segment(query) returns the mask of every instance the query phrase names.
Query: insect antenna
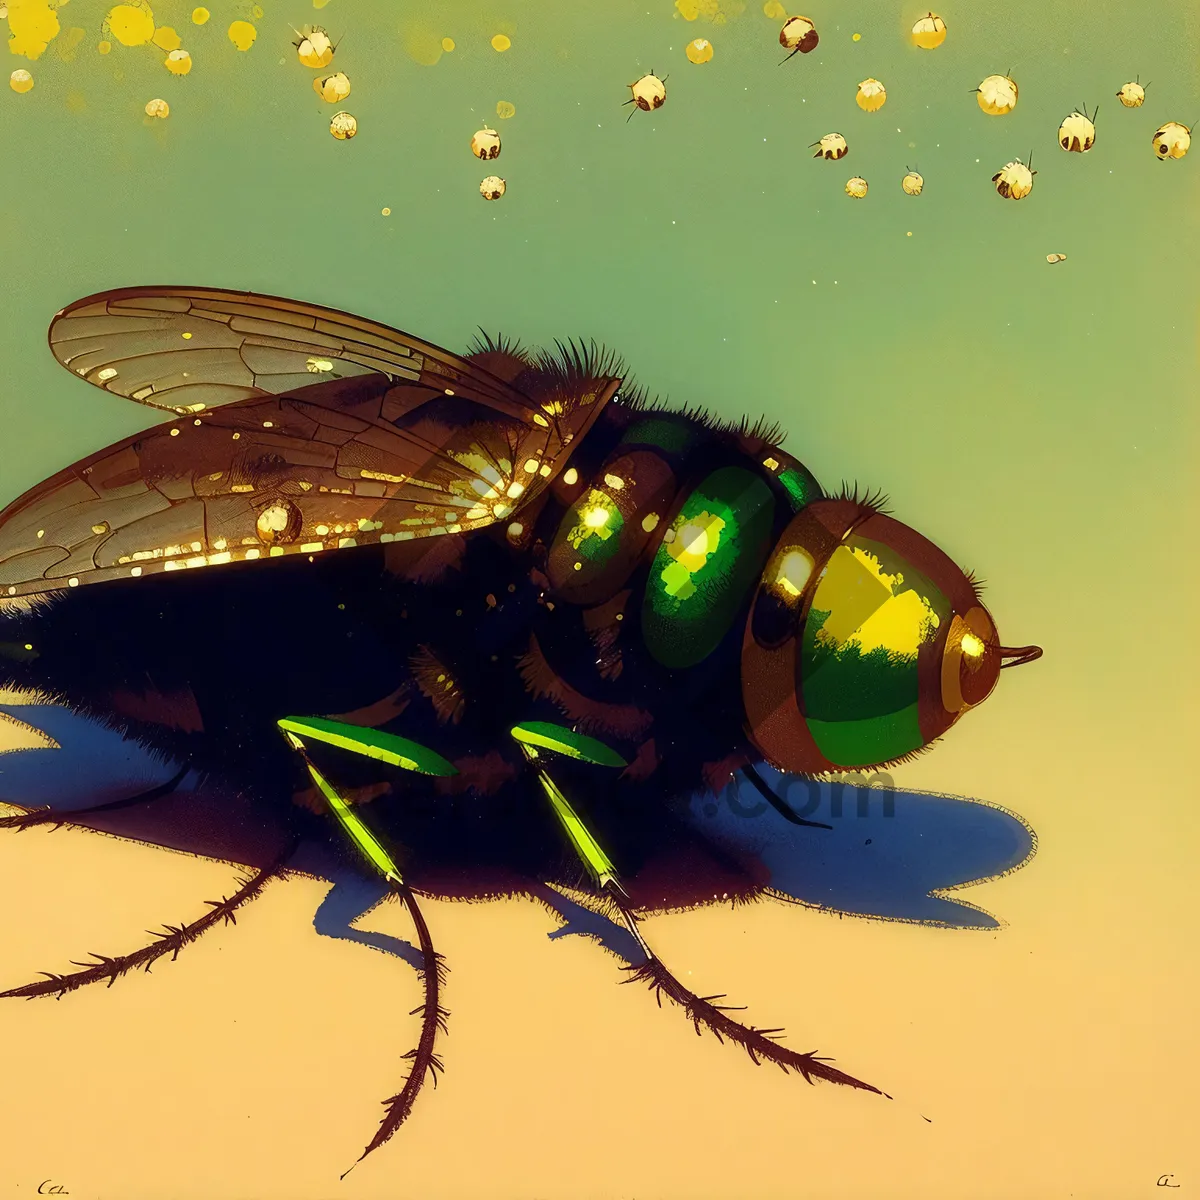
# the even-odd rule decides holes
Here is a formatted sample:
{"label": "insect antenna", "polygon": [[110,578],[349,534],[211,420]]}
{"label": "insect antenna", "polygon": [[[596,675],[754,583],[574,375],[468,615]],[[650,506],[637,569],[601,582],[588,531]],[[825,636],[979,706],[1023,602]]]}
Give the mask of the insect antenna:
{"label": "insect antenna", "polygon": [[109,987],[121,976],[138,967],[148,972],[155,962],[169,953],[173,962],[181,949],[221,922],[236,924],[234,913],[241,906],[256,898],[271,879],[285,877],[284,865],[295,851],[296,843],[292,840],[281,850],[272,863],[243,881],[235,893],[218,901],[206,901],[212,910],[195,921],[176,925],[164,924],[162,932],[149,931],[157,940],[130,954],[114,957],[89,952],[95,963],[71,962],[82,970],[64,974],[41,972],[45,979],[0,992],[0,998],[30,998],[52,995],[59,999],[66,993],[106,979]]}
{"label": "insect antenna", "polygon": [[799,817],[784,800],[771,789],[752,764],[747,764],[741,768],[742,773],[766,801],[782,816],[790,822],[799,825],[833,830],[833,826],[819,822],[815,822]]}
{"label": "insect antenna", "polygon": [[340,1178],[344,1179],[356,1165],[389,1139],[408,1117],[428,1075],[436,1088],[438,1074],[444,1071],[444,1064],[434,1048],[438,1032],[446,1033],[449,1013],[441,1004],[441,995],[448,969],[442,956],[435,951],[429,929],[413,892],[406,884],[392,882],[393,889],[405,904],[416,930],[423,963],[419,973],[424,985],[424,1000],[410,1015],[422,1014],[422,1029],[417,1047],[403,1056],[413,1064],[399,1093],[381,1102],[387,1110],[378,1130],[357,1160]]}

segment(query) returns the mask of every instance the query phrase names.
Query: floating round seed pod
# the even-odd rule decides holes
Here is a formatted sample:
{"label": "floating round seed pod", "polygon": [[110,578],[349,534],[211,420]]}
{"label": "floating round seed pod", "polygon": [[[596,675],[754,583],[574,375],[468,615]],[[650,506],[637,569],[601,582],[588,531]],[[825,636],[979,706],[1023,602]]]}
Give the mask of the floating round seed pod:
{"label": "floating round seed pod", "polygon": [[1171,159],[1182,159],[1190,149],[1191,129],[1179,122],[1172,121],[1166,123],[1157,130],[1153,136],[1153,144],[1156,156],[1161,160]]}
{"label": "floating round seed pod", "polygon": [[484,127],[473,135],[470,145],[471,150],[474,155],[482,160],[491,160],[497,158],[501,151],[501,140],[499,134],[490,128]]}
{"label": "floating round seed pod", "polygon": [[875,112],[882,108],[886,101],[886,88],[881,82],[873,78],[869,78],[859,83],[856,98],[856,104],[864,111],[870,113]]}
{"label": "floating round seed pod", "polygon": [[1008,163],[991,179],[998,193],[1003,198],[1017,200],[1024,198],[1032,191],[1033,179],[1037,172],[1031,170],[1030,166],[1017,159]]}
{"label": "floating round seed pod", "polygon": [[300,40],[296,44],[299,61],[306,67],[321,68],[327,66],[334,56],[335,48],[326,31],[320,26],[311,27],[306,26],[299,33]]}
{"label": "floating round seed pod", "polygon": [[807,54],[816,48],[819,42],[819,36],[811,19],[804,16],[793,16],[786,21],[780,32],[779,41],[784,48],[790,51],[789,58],[796,53]]}
{"label": "floating round seed pod", "polygon": [[979,107],[989,115],[1006,115],[1015,108],[1018,97],[1018,88],[1016,82],[1007,75],[991,75],[982,80],[976,91]]}
{"label": "floating round seed pod", "polygon": [[629,86],[632,92],[632,99],[625,103],[633,103],[638,109],[648,112],[664,106],[666,97],[665,80],[659,78],[651,71]]}
{"label": "floating round seed pod", "polygon": [[342,71],[323,78],[315,78],[313,82],[314,89],[323,100],[330,103],[338,103],[348,98],[351,92],[351,85],[347,76]]}
{"label": "floating round seed pod", "polygon": [[1140,107],[1145,102],[1145,89],[1137,80],[1123,84],[1116,94],[1122,105],[1128,108]]}
{"label": "floating round seed pod", "polygon": [[947,28],[942,18],[930,11],[926,16],[919,19],[912,28],[912,35],[914,43],[920,48],[930,50],[938,47],[944,42],[947,34]]}
{"label": "floating round seed pod", "polygon": [[350,140],[357,134],[357,120],[347,112],[343,111],[334,115],[330,123],[330,131],[333,137],[339,140]]}
{"label": "floating round seed pod", "polygon": [[830,133],[822,137],[818,142],[811,145],[818,148],[813,157],[829,160],[839,160],[848,154],[848,145],[844,136],[839,133]]}
{"label": "floating round seed pod", "polygon": [[1058,133],[1058,141],[1063,150],[1070,152],[1084,153],[1090,150],[1095,143],[1096,133],[1095,121],[1096,111],[1089,118],[1085,109],[1072,111],[1061,123]]}

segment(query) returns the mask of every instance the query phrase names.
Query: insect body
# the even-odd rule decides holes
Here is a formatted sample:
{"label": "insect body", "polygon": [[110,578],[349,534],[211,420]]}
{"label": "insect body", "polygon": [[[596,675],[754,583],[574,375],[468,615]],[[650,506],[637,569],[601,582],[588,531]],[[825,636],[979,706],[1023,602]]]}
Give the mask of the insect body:
{"label": "insect body", "polygon": [[102,389],[160,408],[171,419],[60,472],[0,512],[0,682],[59,696],[76,710],[115,720],[142,744],[234,782],[249,808],[220,818],[279,831],[274,871],[297,843],[345,839],[407,906],[418,933],[426,997],[412,1072],[367,1151],[382,1143],[405,1118],[427,1072],[441,1068],[432,1046],[443,1021],[441,966],[415,895],[502,895],[584,883],[626,926],[642,955],[634,974],[680,1004],[694,1021],[803,1076],[877,1090],[812,1056],[793,1052],[685,988],[651,951],[638,927],[643,913],[763,890],[747,866],[704,849],[672,814],[672,799],[744,772],[788,820],[804,825],[754,772],[755,760],[806,776],[895,763],[925,749],[993,690],[1001,668],[1038,656],[1038,648],[1005,649],[972,581],[929,541],[858,494],[829,495],[769,431],[656,408],[622,386],[614,359],[573,346],[544,357],[487,338],[465,359],[370,321],[287,300],[206,289],[160,288],[117,291],[78,302],[55,317],[49,340],[59,362]]}
{"label": "insect body", "polygon": [[1091,149],[1095,142],[1096,134],[1095,120],[1096,110],[1088,117],[1085,106],[1080,106],[1080,109],[1074,110],[1063,120],[1058,132],[1058,139],[1061,147],[1069,152],[1084,153]]}

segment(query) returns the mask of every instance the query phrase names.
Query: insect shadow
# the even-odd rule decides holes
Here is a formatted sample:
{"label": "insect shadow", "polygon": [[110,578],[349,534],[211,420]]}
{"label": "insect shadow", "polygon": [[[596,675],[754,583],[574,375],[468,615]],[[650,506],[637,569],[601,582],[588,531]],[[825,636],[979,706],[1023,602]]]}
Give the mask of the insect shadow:
{"label": "insect shadow", "polygon": [[1036,834],[1018,815],[990,804],[957,796],[894,789],[886,776],[854,781],[821,781],[780,774],[764,764],[756,769],[789,809],[803,819],[827,824],[827,829],[811,829],[791,823],[766,803],[748,780],[731,783],[717,795],[699,792],[689,799],[687,822],[708,840],[764,867],[768,892],[797,902],[850,915],[907,921],[957,928],[998,928],[1003,923],[975,905],[942,893],[1011,873],[1028,864],[1036,851]]}
{"label": "insect shadow", "polygon": [[[1001,923],[987,911],[944,893],[1021,869],[1036,852],[1036,834],[1018,816],[995,806],[960,797],[903,790],[856,781],[820,781],[780,774],[764,764],[755,769],[782,802],[781,812],[766,803],[750,779],[739,776],[719,793],[703,790],[681,801],[681,815],[696,833],[741,861],[755,863],[762,888],[776,898],[843,914],[923,923],[952,928],[998,928]],[[422,965],[420,951],[402,938],[354,928],[354,922],[385,899],[386,889],[318,831],[309,839],[284,827],[270,810],[256,808],[228,782],[165,759],[105,723],[53,703],[0,705],[0,717],[40,730],[47,745],[0,754],[0,801],[44,812],[60,822],[264,872],[277,865],[334,884],[313,917],[316,932],[399,957],[414,967]],[[624,927],[548,886],[532,897],[554,910],[563,924],[547,936],[585,935],[622,960],[637,961],[638,948]],[[153,804],[129,801],[157,794]]]}

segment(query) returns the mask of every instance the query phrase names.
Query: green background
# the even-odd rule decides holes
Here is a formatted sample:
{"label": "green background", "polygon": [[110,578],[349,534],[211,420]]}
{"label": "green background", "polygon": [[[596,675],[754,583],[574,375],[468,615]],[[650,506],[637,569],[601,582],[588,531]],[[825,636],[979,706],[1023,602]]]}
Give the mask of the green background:
{"label": "green background", "polygon": [[[0,330],[6,371],[0,397],[0,495],[5,501],[76,458],[156,420],[153,413],[72,382],[44,348],[49,317],[68,301],[107,288],[161,282],[244,288],[312,300],[387,322],[458,351],[480,326],[536,344],[576,335],[614,346],[652,393],[729,416],[766,414],[789,430],[785,444],[829,489],[845,479],[885,490],[896,512],[989,582],[986,598],[1008,644],[1041,641],[1048,657],[1014,686],[1033,713],[1027,734],[1048,736],[1062,713],[1087,710],[1117,738],[1146,739],[1157,755],[1177,753],[1167,698],[1191,676],[1150,677],[1150,663],[1194,654],[1195,559],[1180,544],[1196,514],[1197,297],[1200,292],[1200,148],[1182,161],[1157,162],[1150,136],[1162,121],[1200,118],[1200,15],[1187,3],[1160,3],[1139,13],[1118,4],[941,7],[950,35],[935,52],[915,49],[905,34],[922,9],[856,2],[806,10],[822,34],[817,52],[781,64],[777,21],[752,3],[723,22],[681,20],[670,2],[423,4],[267,2],[253,49],[238,53],[224,31],[251,8],[213,2],[207,25],[191,25],[191,3],[157,3],[156,22],[178,30],[195,63],[186,79],[169,76],[154,46],[95,53],[107,4],[72,0],[59,19],[87,30],[71,63],[50,48],[34,63],[32,92],[0,91]],[[318,20],[329,27],[354,92],[341,106],[322,103],[292,48],[293,29]],[[1056,125],[1076,104],[1099,105],[1097,146],[1085,156],[1059,150]],[[986,74],[1011,70],[1021,89],[1016,110],[988,118],[969,93]],[[1001,201],[989,179],[1006,161],[1033,152],[1035,191],[1022,202]],[[650,68],[668,77],[666,107],[626,122],[628,84]],[[487,121],[503,135],[502,157],[485,167],[468,152],[470,135]],[[888,85],[886,107],[868,115],[853,104],[857,82],[870,75]],[[838,163],[813,160],[808,145],[834,129],[848,137],[850,156]],[[413,61],[407,47],[449,36],[457,47],[430,67]],[[1146,105],[1126,111],[1113,93],[1134,75],[1149,83]],[[340,107],[358,117],[358,137],[338,143],[327,126]],[[509,182],[503,200],[484,203],[476,186],[495,169]],[[693,66],[682,50],[697,35],[714,42],[713,61]],[[906,166],[918,166],[927,184],[917,199],[899,189]],[[853,173],[869,179],[869,197],[853,202],[841,189]],[[144,103],[161,95],[173,109],[166,122],[145,118]],[[515,103],[515,117],[497,120],[496,101]],[[489,42],[503,30],[513,43],[502,55]]]}
{"label": "green background", "polygon": [[[1046,657],[1011,676],[932,753],[893,772],[898,785],[978,796],[1021,812],[1040,835],[1031,867],[970,894],[1013,924],[998,943],[766,912],[689,914],[661,927],[698,962],[745,951],[741,969],[708,989],[735,994],[755,971],[765,1016],[781,970],[797,972],[790,1004],[819,1028],[799,1032],[853,1067],[895,1053],[892,1074],[942,1125],[847,1108],[825,1091],[799,1094],[815,1194],[882,1195],[859,1151],[872,1130],[882,1171],[911,1149],[913,1194],[959,1196],[996,1172],[995,1196],[1136,1196],[1163,1171],[1183,1171],[1194,967],[1198,811],[1188,772],[1197,729],[1197,302],[1200,284],[1200,147],[1182,161],[1156,161],[1150,136],[1162,121],[1200,118],[1200,11],[1190,2],[940,5],[950,36],[932,53],[906,41],[920,6],[821,1],[805,9],[822,34],[818,51],[780,66],[779,23],[752,3],[722,24],[677,18],[669,0],[410,5],[335,0],[323,9],[266,0],[254,48],[239,54],[224,33],[248,8],[211,1],[212,21],[191,27],[190,4],[155,4],[157,21],[177,28],[196,65],[186,79],[171,78],[153,47],[96,53],[104,7],[71,0],[61,24],[87,29],[72,63],[51,49],[29,67],[37,85],[25,96],[0,87],[0,504],[64,465],[155,420],[156,414],[71,380],[44,345],[52,313],[78,296],[154,282],[254,289],[343,308],[461,351],[479,325],[535,344],[580,335],[615,347],[653,393],[730,417],[767,415],[790,431],[785,444],[828,489],[850,480],[888,492],[895,513],[987,580],[986,600],[1008,645],[1040,642]],[[401,1171],[422,1194],[626,1195],[649,1170],[641,1195],[795,1194],[781,1147],[790,1143],[793,1083],[770,1083],[726,1049],[702,1060],[688,1029],[667,1074],[616,1072],[605,1011],[589,1026],[613,1100],[596,1099],[565,1059],[543,1093],[477,1131],[497,1167],[485,1186],[459,1161],[443,1179],[395,1141],[388,1170],[354,1184],[368,1191]],[[495,1086],[509,1032],[486,1022],[523,984],[495,958],[473,1018],[456,1010],[455,1077]],[[359,1133],[357,1108],[344,1136],[309,1139],[292,1181],[265,1163],[245,1186],[257,1195],[333,1194],[324,1173]],[[317,19],[343,40],[332,68],[348,72],[354,93],[337,107],[316,98],[289,29]],[[473,955],[544,934],[545,916],[472,910],[436,918]],[[581,1177],[572,1163],[570,1105],[556,1139],[522,1123],[558,1120],[554,1086],[576,1087],[580,1115],[617,1140]],[[419,1105],[449,1145],[479,1113],[474,1095],[437,1094]],[[1057,148],[1056,126],[1078,104],[1099,105],[1097,146],[1084,156]],[[1013,114],[987,118],[969,93],[985,75],[1011,70],[1021,89]],[[626,122],[628,84],[650,68],[668,77],[666,107]],[[1036,187],[1019,203],[998,198],[990,176],[1032,148]],[[834,1028],[850,986],[891,997],[851,1034]],[[467,146],[485,120],[503,135],[502,157],[485,167]],[[867,115],[853,104],[857,82],[871,75],[888,86],[886,107]],[[571,1044],[586,991],[562,985],[560,1036]],[[646,1004],[655,1055],[671,1056],[676,1024]],[[850,141],[845,161],[814,161],[808,144],[835,130]],[[215,1195],[198,1148],[177,1194]],[[428,67],[406,52],[413,37],[457,42]],[[1145,107],[1125,111],[1113,93],[1135,75],[1149,83]],[[358,138],[341,144],[327,130],[338,107],[358,117]],[[477,184],[495,169],[509,184],[503,200],[485,204]],[[714,60],[692,66],[682,48],[694,36],[712,39]],[[137,1134],[106,1129],[115,1156],[139,1154]],[[172,105],[168,121],[147,123],[142,107],[159,95]],[[920,198],[901,193],[906,165],[926,177]],[[529,960],[546,988],[555,969],[548,949]],[[162,1177],[131,1188],[126,1174],[120,1194],[161,1194]],[[723,1108],[721,1122],[699,1126],[692,1105]],[[863,202],[841,190],[855,173],[871,184]],[[681,1069],[728,1089],[675,1083]],[[819,987],[807,972],[829,939]],[[362,1111],[369,1128],[378,1087],[367,1086]],[[322,1119],[340,1119],[340,1090]]]}

